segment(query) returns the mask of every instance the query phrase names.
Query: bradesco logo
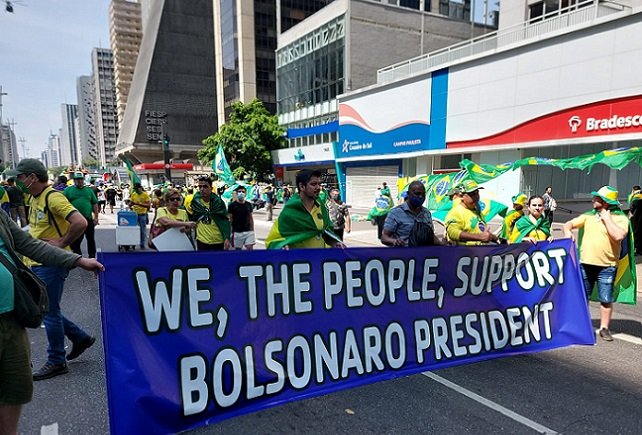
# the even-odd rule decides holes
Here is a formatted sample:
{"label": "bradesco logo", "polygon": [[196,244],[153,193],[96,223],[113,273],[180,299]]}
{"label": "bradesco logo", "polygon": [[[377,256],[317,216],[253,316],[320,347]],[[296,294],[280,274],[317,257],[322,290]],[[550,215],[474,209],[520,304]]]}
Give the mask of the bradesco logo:
{"label": "bradesco logo", "polygon": [[[640,127],[642,124],[642,115],[636,115],[620,116],[616,114],[608,118],[599,118],[587,117],[584,123],[586,132],[623,129],[633,127]],[[575,115],[569,118],[568,123],[572,133],[576,133],[583,122],[579,116]]]}

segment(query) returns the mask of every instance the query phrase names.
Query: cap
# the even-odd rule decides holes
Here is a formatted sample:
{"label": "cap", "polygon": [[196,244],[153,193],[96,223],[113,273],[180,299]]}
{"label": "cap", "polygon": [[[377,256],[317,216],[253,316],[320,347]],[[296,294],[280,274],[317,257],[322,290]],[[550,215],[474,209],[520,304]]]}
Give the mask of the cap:
{"label": "cap", "polygon": [[452,196],[461,193],[461,191],[459,187],[455,186],[456,187],[453,187],[447,192],[447,196]]}
{"label": "cap", "polygon": [[33,173],[37,176],[47,176],[47,171],[44,165],[37,159],[28,158],[20,161],[14,170],[6,170],[4,173],[9,177],[14,177],[23,174],[29,174]]}
{"label": "cap", "polygon": [[247,190],[246,187],[246,186],[240,184],[237,186],[232,190],[237,191],[240,189]]}
{"label": "cap", "polygon": [[72,177],[72,179],[83,179],[84,181],[84,174],[81,172],[75,172]]}
{"label": "cap", "polygon": [[465,180],[457,187],[460,189],[461,193],[471,193],[477,190],[482,189],[484,188],[480,186],[475,181],[471,180]]}
{"label": "cap", "polygon": [[610,186],[603,186],[597,191],[590,192],[592,195],[599,197],[607,203],[611,205],[619,205],[618,196],[618,191]]}
{"label": "cap", "polygon": [[523,206],[527,204],[528,199],[526,195],[522,193],[520,193],[512,197],[512,202],[513,204],[517,204]]}

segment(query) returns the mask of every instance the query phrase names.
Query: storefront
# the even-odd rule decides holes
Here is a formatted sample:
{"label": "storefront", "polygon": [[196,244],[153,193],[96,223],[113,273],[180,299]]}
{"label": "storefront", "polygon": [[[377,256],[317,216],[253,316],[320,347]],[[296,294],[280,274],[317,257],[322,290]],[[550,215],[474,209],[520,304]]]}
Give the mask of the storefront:
{"label": "storefront", "polygon": [[296,173],[303,169],[313,169],[321,171],[323,176],[322,181],[329,185],[336,185],[336,171],[333,148],[333,144],[329,143],[328,144],[314,145],[302,147],[280,149],[272,152],[274,163],[274,168],[277,182],[286,185],[295,186]]}

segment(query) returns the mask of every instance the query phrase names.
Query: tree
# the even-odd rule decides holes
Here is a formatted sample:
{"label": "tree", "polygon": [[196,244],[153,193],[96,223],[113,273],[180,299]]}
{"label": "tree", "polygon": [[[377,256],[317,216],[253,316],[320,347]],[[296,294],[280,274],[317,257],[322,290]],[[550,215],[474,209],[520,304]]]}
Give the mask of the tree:
{"label": "tree", "polygon": [[284,131],[278,124],[277,116],[269,114],[260,100],[256,99],[246,104],[240,102],[233,103],[229,122],[221,126],[218,132],[203,140],[204,147],[199,150],[198,157],[205,164],[211,163],[217,151],[218,145],[222,145],[228,163],[233,172],[239,167],[243,167],[245,172],[251,173],[258,179],[267,179],[272,173],[272,159],[270,151],[282,148],[286,145]]}
{"label": "tree", "polygon": [[88,168],[98,168],[99,165],[98,160],[92,157],[88,157],[84,159],[83,158],[82,163],[83,167]]}

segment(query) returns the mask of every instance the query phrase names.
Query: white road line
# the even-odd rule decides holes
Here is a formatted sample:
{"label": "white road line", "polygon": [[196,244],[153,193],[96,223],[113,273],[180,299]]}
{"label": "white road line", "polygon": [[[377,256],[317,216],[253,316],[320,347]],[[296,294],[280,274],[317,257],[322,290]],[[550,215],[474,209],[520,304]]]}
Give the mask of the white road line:
{"label": "white road line", "polygon": [[421,374],[475,401],[520,423],[531,428],[536,431],[545,434],[557,434],[557,432],[551,429],[531,420],[504,407],[469,390],[431,372],[428,371]]}
{"label": "white road line", "polygon": [[632,343],[638,345],[642,345],[642,339],[628,334],[622,333],[616,333],[612,334],[613,337],[614,338]]}
{"label": "white road line", "polygon": [[41,430],[40,434],[43,435],[58,435],[58,431],[59,427],[58,428],[58,423],[54,423],[50,425],[45,425],[41,426]]}

